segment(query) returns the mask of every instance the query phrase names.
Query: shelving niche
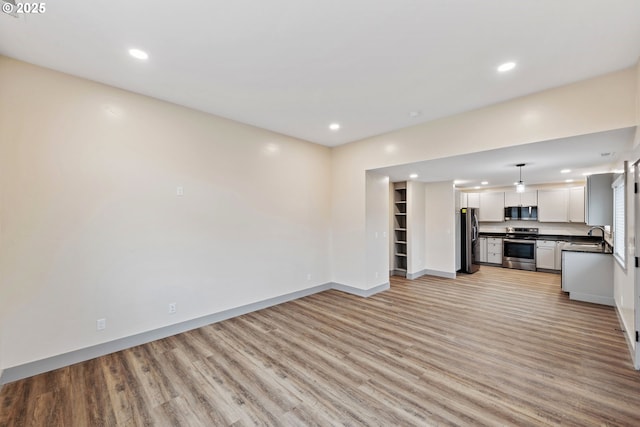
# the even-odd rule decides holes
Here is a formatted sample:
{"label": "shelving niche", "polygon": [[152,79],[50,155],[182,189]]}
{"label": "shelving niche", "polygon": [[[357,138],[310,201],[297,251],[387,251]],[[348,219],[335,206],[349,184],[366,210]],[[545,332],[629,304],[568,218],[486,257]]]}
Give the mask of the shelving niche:
{"label": "shelving niche", "polygon": [[406,182],[394,183],[394,192],[393,190],[394,199],[394,268],[393,266],[394,275],[402,276],[406,276],[407,268],[407,186]]}

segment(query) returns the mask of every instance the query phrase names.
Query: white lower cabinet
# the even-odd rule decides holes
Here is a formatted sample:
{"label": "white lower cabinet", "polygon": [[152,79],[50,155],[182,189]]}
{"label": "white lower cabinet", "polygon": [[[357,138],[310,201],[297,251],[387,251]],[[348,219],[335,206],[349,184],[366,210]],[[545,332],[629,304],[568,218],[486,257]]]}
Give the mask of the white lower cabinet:
{"label": "white lower cabinet", "polygon": [[486,262],[496,264],[502,264],[502,238],[489,237],[487,240],[487,258]]}
{"label": "white lower cabinet", "polygon": [[480,237],[478,238],[479,244],[479,262],[487,263],[487,238],[485,237]]}
{"label": "white lower cabinet", "polygon": [[613,281],[614,261],[613,256],[609,254],[582,252],[574,252],[565,250],[562,254],[562,290],[569,293],[569,299],[614,306],[614,292]]}
{"label": "white lower cabinet", "polygon": [[550,240],[537,240],[536,243],[536,269],[556,270],[556,256],[557,242]]}

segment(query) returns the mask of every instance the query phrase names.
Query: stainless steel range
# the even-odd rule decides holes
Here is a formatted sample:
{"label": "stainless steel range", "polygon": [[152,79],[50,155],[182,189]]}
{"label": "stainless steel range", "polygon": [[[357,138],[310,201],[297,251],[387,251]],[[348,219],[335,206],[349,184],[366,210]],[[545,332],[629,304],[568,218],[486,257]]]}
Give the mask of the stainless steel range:
{"label": "stainless steel range", "polygon": [[506,236],[503,242],[503,257],[502,266],[509,268],[520,269],[534,271],[536,270],[536,239],[538,235],[538,228],[528,228],[506,227]]}

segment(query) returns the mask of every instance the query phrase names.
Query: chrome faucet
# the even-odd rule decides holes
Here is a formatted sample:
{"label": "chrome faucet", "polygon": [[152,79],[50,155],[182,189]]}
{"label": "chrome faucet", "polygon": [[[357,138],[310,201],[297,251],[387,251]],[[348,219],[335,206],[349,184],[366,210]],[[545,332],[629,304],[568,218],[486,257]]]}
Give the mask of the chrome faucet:
{"label": "chrome faucet", "polygon": [[592,236],[593,231],[596,230],[601,230],[602,234],[602,239],[601,244],[604,245],[605,241],[605,230],[603,226],[594,226],[590,228],[587,233],[590,236]]}

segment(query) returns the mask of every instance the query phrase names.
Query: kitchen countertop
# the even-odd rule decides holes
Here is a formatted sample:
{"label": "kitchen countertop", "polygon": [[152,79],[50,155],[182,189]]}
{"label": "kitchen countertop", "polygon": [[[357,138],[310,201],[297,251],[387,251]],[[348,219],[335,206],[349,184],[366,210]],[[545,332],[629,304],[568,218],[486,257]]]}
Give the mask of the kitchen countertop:
{"label": "kitchen countertop", "polygon": [[[590,244],[602,242],[602,237],[596,236],[564,235],[559,235],[539,234],[534,239],[530,238],[530,240],[548,240],[563,241],[568,243],[581,244]],[[584,246],[572,247],[568,246],[561,249],[564,251],[598,253],[607,254],[612,254],[612,247],[607,243],[602,247],[582,247]],[[507,233],[493,232],[480,232],[479,237],[490,237],[505,238]]]}
{"label": "kitchen countertop", "polygon": [[[560,235],[540,234],[535,236],[535,240],[552,240],[572,242],[589,243],[598,243],[603,239],[599,236],[595,236],[567,235]],[[505,238],[507,233],[493,232],[480,232],[479,235],[481,237],[496,237]]]}
{"label": "kitchen countertop", "polygon": [[582,247],[580,246],[576,247],[566,246],[562,248],[562,251],[573,252],[585,252],[594,253],[607,254],[611,255],[613,252],[613,248],[606,242],[604,246],[592,247]]}

